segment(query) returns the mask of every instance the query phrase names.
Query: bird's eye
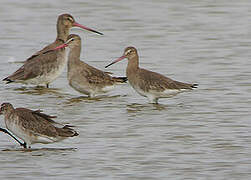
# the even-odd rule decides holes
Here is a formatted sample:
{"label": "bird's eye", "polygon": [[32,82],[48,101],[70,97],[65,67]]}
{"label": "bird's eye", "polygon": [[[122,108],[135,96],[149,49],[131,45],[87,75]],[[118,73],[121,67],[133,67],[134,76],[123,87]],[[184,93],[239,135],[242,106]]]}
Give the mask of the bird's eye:
{"label": "bird's eye", "polygon": [[131,52],[131,50],[128,50],[126,54],[130,54]]}
{"label": "bird's eye", "polygon": [[66,43],[67,44],[70,42],[74,40],[74,38],[71,38],[67,40]]}
{"label": "bird's eye", "polygon": [[73,19],[69,17],[66,19],[70,21],[73,22]]}

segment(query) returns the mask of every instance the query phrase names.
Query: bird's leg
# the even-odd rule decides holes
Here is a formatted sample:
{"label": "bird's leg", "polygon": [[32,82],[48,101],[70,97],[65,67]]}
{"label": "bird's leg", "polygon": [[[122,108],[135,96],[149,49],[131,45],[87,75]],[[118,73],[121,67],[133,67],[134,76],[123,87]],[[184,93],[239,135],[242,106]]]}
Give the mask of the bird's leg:
{"label": "bird's leg", "polygon": [[46,84],[46,87],[49,88],[49,84],[50,83]]}
{"label": "bird's leg", "polygon": [[26,142],[23,143],[19,145],[23,146],[23,148],[27,149],[27,145]]}
{"label": "bird's leg", "polygon": [[37,85],[36,88],[36,90],[40,90],[46,87],[39,85]]}
{"label": "bird's leg", "polygon": [[149,103],[152,104],[158,104],[158,98],[157,98],[153,96],[148,96]]}
{"label": "bird's leg", "polygon": [[158,104],[158,98],[156,98],[154,102],[156,104]]}
{"label": "bird's leg", "polygon": [[24,146],[22,147],[27,148],[27,146],[25,142],[23,143],[20,141],[8,131],[6,129],[0,128],[0,132],[1,131],[9,135],[21,145],[19,146]]}

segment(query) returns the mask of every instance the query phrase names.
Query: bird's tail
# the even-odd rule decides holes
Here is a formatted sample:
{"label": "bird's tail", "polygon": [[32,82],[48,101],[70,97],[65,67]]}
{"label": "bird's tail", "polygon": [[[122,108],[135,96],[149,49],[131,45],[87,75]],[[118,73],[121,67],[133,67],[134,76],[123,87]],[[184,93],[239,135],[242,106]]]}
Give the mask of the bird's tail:
{"label": "bird's tail", "polygon": [[66,125],[62,128],[56,128],[57,131],[59,136],[65,137],[69,137],[78,136],[79,134],[72,128],[71,127],[73,126]]}
{"label": "bird's tail", "polygon": [[8,84],[14,82],[14,81],[10,79],[7,77],[2,80],[7,82],[5,83]]}
{"label": "bird's tail", "polygon": [[6,81],[6,84],[11,83],[16,81],[14,80],[22,80],[24,76],[24,72],[23,68],[21,68],[19,69],[11,75],[3,79],[3,81]]}
{"label": "bird's tail", "polygon": [[113,80],[118,83],[126,83],[128,79],[127,77],[112,77]]}
{"label": "bird's tail", "polygon": [[198,84],[192,84],[191,87],[193,88],[197,88],[198,86]]}

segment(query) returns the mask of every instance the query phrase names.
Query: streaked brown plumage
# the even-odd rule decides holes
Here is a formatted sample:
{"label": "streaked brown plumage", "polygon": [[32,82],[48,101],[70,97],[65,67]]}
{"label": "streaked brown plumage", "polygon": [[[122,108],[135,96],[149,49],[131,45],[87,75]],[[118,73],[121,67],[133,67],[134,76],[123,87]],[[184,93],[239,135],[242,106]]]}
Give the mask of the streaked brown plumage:
{"label": "streaked brown plumage", "polygon": [[[57,52],[53,51],[47,52],[49,53],[43,54],[43,53],[32,57],[32,59],[28,59],[23,66],[22,66],[16,71],[11,75],[4,79],[4,81],[9,81],[6,83],[17,82],[28,84],[34,84],[38,85],[43,84],[47,85],[48,84],[54,79],[49,78],[50,75],[54,73],[55,70],[59,68],[60,64],[64,63],[66,62],[62,62],[63,55],[64,57],[65,55],[65,51],[63,48],[62,50]],[[59,45],[63,42],[57,41],[53,44],[58,45]],[[62,58],[57,58],[57,57],[61,57]]]}
{"label": "streaked brown plumage", "polygon": [[51,116],[43,113],[39,110],[34,111],[29,109],[23,108],[15,108],[9,103],[2,103],[0,112],[5,115],[5,123],[8,130],[9,130],[16,136],[23,140],[25,144],[29,147],[34,143],[50,143],[57,142],[69,137],[77,136],[78,134],[71,126],[67,125],[63,125],[52,120],[52,118],[56,118],[56,116]]}
{"label": "streaked brown plumage", "polygon": [[128,47],[126,48],[125,48],[123,56],[122,56],[108,65],[107,64],[106,68],[111,65],[122,60],[122,59],[126,58],[128,59],[128,63],[127,67],[126,72],[127,77],[130,84],[140,95],[147,97],[150,103],[158,103],[158,99],[164,97],[170,97],[170,96],[186,90],[192,90],[192,89],[197,87],[197,84],[192,84],[180,82],[171,79],[161,74],[144,69],[139,67],[139,57],[136,48],[132,47]]}
{"label": "streaked brown plumage", "polygon": [[33,84],[37,85],[44,84],[48,87],[51,82],[53,81],[62,73],[67,61],[65,49],[61,49],[60,51],[54,52],[45,53],[64,43],[68,37],[70,29],[73,27],[79,27],[99,34],[103,34],[96,31],[81,25],[75,22],[74,18],[69,14],[63,14],[58,17],[57,24],[57,37],[55,41],[34,54],[28,58],[22,67],[21,67],[15,72],[9,76],[3,79],[3,81],[7,81],[7,83],[15,82],[20,83],[29,84]]}
{"label": "streaked brown plumage", "polygon": [[97,94],[105,93],[106,92],[113,88],[114,85],[118,83],[123,83],[127,81],[127,77],[114,77],[110,76],[108,72],[105,72],[98,69],[89,65],[86,63],[80,60],[81,46],[81,39],[78,35],[72,34],[67,38],[67,42],[63,45],[55,49],[60,49],[69,46],[70,50],[68,58],[68,71],[67,75],[70,86],[81,93],[85,94],[91,97],[93,97]]}

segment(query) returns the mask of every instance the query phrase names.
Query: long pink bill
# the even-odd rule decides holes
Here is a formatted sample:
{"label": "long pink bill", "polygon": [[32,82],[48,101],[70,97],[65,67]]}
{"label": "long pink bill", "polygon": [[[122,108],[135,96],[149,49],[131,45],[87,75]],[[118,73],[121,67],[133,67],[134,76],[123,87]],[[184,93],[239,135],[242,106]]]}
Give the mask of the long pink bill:
{"label": "long pink bill", "polygon": [[97,33],[98,34],[102,35],[104,34],[97,31],[82,25],[75,22],[74,21],[73,26],[82,28],[83,29],[93,32]]}
{"label": "long pink bill", "polygon": [[67,44],[62,44],[62,45],[55,47],[57,48],[55,48],[51,50],[56,50],[67,47],[69,45]]}
{"label": "long pink bill", "polygon": [[116,60],[112,62],[106,66],[104,67],[106,68],[112,65],[113,64],[114,64],[124,59],[125,58],[127,57],[124,56],[122,56]]}

